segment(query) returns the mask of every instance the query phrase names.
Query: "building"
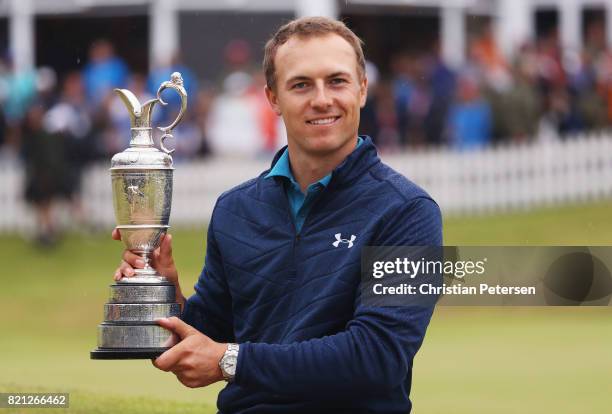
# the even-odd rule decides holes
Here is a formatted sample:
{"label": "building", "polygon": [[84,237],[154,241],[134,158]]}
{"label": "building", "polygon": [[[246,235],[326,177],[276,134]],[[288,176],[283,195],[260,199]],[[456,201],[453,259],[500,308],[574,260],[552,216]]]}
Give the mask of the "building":
{"label": "building", "polygon": [[60,72],[80,66],[87,58],[87,46],[95,37],[106,36],[117,46],[119,53],[135,70],[144,71],[180,51],[187,63],[203,76],[215,78],[223,68],[221,47],[233,37],[239,36],[250,41],[254,50],[253,60],[257,61],[265,40],[276,25],[295,16],[318,15],[346,18],[371,49],[382,55],[388,54],[392,39],[426,48],[435,42],[446,61],[458,66],[465,60],[466,38],[473,23],[487,18],[495,22],[497,42],[503,52],[509,56],[522,43],[537,36],[548,27],[557,27],[564,50],[577,50],[583,42],[586,23],[596,18],[604,23],[608,45],[612,43],[612,2],[602,0],[339,0],[166,0],[2,0],[0,4],[0,48],[7,50],[16,70],[31,68],[35,65],[50,65]]}

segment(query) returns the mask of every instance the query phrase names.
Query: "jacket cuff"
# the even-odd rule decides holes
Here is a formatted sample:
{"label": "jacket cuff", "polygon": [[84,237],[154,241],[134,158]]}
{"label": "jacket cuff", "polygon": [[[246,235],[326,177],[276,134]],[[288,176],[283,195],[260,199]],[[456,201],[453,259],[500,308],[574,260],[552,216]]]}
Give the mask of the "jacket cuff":
{"label": "jacket cuff", "polygon": [[248,386],[249,382],[249,369],[248,365],[249,359],[246,355],[250,353],[252,344],[248,342],[239,344],[238,361],[237,359],[236,373],[234,379],[234,383],[241,386]]}

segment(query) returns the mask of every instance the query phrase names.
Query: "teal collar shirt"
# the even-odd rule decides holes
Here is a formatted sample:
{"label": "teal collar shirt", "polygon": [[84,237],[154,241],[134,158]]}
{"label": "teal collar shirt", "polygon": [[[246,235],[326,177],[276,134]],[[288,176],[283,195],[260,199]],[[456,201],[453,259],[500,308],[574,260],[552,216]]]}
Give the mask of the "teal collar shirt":
{"label": "teal collar shirt", "polygon": [[[295,225],[297,234],[299,233],[310,210],[314,202],[317,197],[329,183],[332,177],[332,172],[316,182],[309,185],[304,195],[299,185],[292,174],[288,150],[287,147],[281,156],[265,178],[278,177],[283,177],[287,179],[287,185],[285,185],[285,190],[289,203],[291,212]],[[360,146],[363,142],[362,138],[358,137],[356,148]]]}

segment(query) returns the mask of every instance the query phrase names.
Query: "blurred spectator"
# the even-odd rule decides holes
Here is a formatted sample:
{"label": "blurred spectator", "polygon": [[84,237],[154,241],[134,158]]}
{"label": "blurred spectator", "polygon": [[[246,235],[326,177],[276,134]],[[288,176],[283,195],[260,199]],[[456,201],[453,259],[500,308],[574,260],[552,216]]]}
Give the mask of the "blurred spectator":
{"label": "blurred spectator", "polygon": [[53,202],[62,196],[68,166],[65,159],[65,144],[61,135],[48,133],[43,127],[43,119],[46,108],[40,103],[36,103],[29,108],[25,119],[22,137],[22,153],[24,158],[26,178],[25,183],[25,199],[35,207],[37,222],[36,229],[37,233],[37,241],[40,245],[45,247],[54,245],[57,240],[57,229],[52,212]]}
{"label": "blurred spectator", "polygon": [[228,74],[223,81],[221,93],[212,104],[208,120],[209,130],[208,136],[211,150],[216,154],[247,156],[257,156],[275,151],[282,144],[278,127],[280,120],[270,108],[264,94],[265,79],[260,70],[254,71],[250,70],[250,48],[247,42],[241,39],[231,40],[224,50],[225,62],[228,69]]}
{"label": "blurred spectator", "polygon": [[496,42],[494,32],[491,23],[484,25],[479,34],[470,40],[469,50],[470,58],[481,70],[489,87],[499,90],[505,90],[509,88],[511,79],[508,72],[506,63],[500,51]]}
{"label": "blurred spectator", "polygon": [[408,143],[409,107],[414,88],[411,72],[412,58],[406,53],[401,53],[391,57],[392,83],[391,81],[392,90],[392,94],[394,102],[394,110],[396,117],[397,131],[400,145],[403,146]]}
{"label": "blurred spectator", "polygon": [[3,155],[2,154],[6,148],[7,126],[3,108],[1,102],[0,104],[0,155]]}
{"label": "blurred spectator", "polygon": [[128,69],[124,61],[115,55],[114,48],[110,42],[104,39],[99,39],[93,43],[89,52],[89,62],[84,69],[83,75],[88,103],[97,109],[114,88],[124,88],[127,82],[129,73]]}
{"label": "blurred spectator", "polygon": [[264,150],[264,141],[261,137],[260,131],[255,127],[258,123],[257,105],[248,95],[252,80],[250,75],[243,72],[235,72],[226,78],[223,84],[223,92],[217,97],[212,105],[208,121],[210,145],[214,154],[245,156],[259,154]]}
{"label": "blurred spectator", "polygon": [[0,68],[1,74],[4,105],[4,111],[5,117],[8,123],[16,126],[20,124],[29,108],[36,97],[37,79],[37,73],[33,70],[29,70],[18,72],[9,72],[10,68],[2,64]]}
{"label": "blurred spectator", "polygon": [[542,106],[540,98],[537,92],[537,58],[534,47],[530,44],[526,44],[519,50],[513,70],[514,85],[505,95],[506,105],[507,110],[500,114],[506,139],[510,139],[516,142],[523,142],[528,140],[534,138],[537,133],[538,123],[542,113]]}
{"label": "blurred spectator", "polygon": [[455,148],[462,150],[470,150],[482,148],[489,142],[491,126],[491,113],[490,108],[486,101],[481,96],[478,83],[474,75],[470,73],[464,73],[458,79],[457,101],[451,108],[448,127],[451,145]]}
{"label": "blurred spectator", "polygon": [[600,56],[606,52],[606,27],[604,19],[596,19],[588,24],[585,29],[584,44],[584,54],[596,61]]}
{"label": "blurred spectator", "polygon": [[36,82],[37,94],[37,102],[47,108],[54,104],[57,97],[56,98],[57,75],[53,69],[49,67],[42,67],[37,70],[37,78]]}
{"label": "blurred spectator", "polygon": [[428,144],[435,145],[440,145],[443,141],[443,136],[446,119],[453,100],[456,80],[454,72],[445,64],[438,54],[427,58],[429,85],[431,96],[431,101],[428,112],[424,121],[425,132]]}
{"label": "blurred spectator", "polygon": [[597,71],[598,73],[598,88],[600,89],[606,100],[607,116],[607,123],[612,125],[612,51],[606,51],[601,57],[598,63]]}
{"label": "blurred spectator", "polygon": [[580,121],[580,127],[590,129],[600,129],[606,126],[607,122],[606,100],[606,96],[603,89],[599,88],[598,81],[595,57],[585,51],[582,56],[582,61],[579,71],[571,78],[570,83],[576,102],[576,107]]}
{"label": "blurred spectator", "polygon": [[377,121],[379,129],[378,137],[375,137],[376,143],[382,152],[392,152],[396,151],[400,148],[399,127],[399,122],[396,110],[397,107],[393,89],[393,84],[388,81],[382,81],[377,84],[375,97],[377,108]]}
{"label": "blurred spectator", "polygon": [[513,85],[513,80],[508,66],[497,45],[491,22],[487,22],[479,32],[468,41],[468,60],[467,69],[475,74],[479,82],[484,100],[488,103],[491,114],[491,122],[489,142],[493,142],[507,138],[509,133],[504,116],[510,109],[510,103],[507,95],[511,92]]}
{"label": "blurred spectator", "polygon": [[196,126],[199,130],[201,138],[201,144],[198,155],[203,156],[210,155],[211,151],[209,140],[209,127],[208,123],[210,111],[215,98],[210,88],[209,88],[199,90],[197,96],[196,105],[194,109],[195,121]]}
{"label": "blurred spectator", "polygon": [[404,142],[412,146],[421,146],[425,144],[425,131],[424,127],[427,115],[430,113],[431,105],[431,88],[429,82],[429,75],[427,72],[427,59],[423,56],[418,56],[412,63],[412,69],[411,73],[412,83],[412,91],[408,100],[406,126]]}
{"label": "blurred spectator", "polygon": [[262,142],[262,150],[272,155],[282,146],[279,137],[279,118],[271,108],[264,93],[264,88],[266,84],[265,76],[262,71],[256,71],[252,76],[252,82],[251,86],[247,92],[247,98],[253,102],[257,120],[257,126]]}
{"label": "blurred spectator", "polygon": [[234,73],[239,72],[247,73],[250,71],[251,59],[251,48],[248,43],[248,42],[242,39],[234,39],[228,43],[224,49],[224,62],[226,65],[228,76],[230,76]]}
{"label": "blurred spectator", "polygon": [[572,107],[567,89],[566,74],[563,69],[561,51],[559,44],[559,36],[558,32],[555,28],[537,41],[537,54],[538,80],[540,92],[542,99],[543,115],[541,123],[547,124],[559,133],[564,133],[574,128],[575,123],[572,111]]}
{"label": "blurred spectator", "polygon": [[62,86],[62,90],[59,101],[46,113],[43,122],[43,126],[46,132],[55,136],[59,136],[64,145],[64,157],[65,171],[62,188],[63,195],[70,200],[73,216],[77,224],[85,223],[80,198],[81,177],[83,168],[95,155],[93,152],[96,146],[91,141],[91,119],[86,104],[86,100],[80,72],[71,72],[65,78]]}

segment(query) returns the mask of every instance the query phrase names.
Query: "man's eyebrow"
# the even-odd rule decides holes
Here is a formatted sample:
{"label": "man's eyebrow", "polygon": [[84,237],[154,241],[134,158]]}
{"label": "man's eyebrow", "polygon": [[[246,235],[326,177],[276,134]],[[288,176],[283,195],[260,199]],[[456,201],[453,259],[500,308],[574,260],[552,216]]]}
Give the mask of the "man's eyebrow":
{"label": "man's eyebrow", "polygon": [[[288,85],[297,82],[308,81],[312,78],[310,78],[304,75],[298,75],[292,77],[286,81],[287,86]],[[325,77],[329,79],[341,76],[344,77],[350,77],[350,73],[343,71],[337,71]]]}
{"label": "man's eyebrow", "polygon": [[287,80],[286,83],[287,85],[293,83],[298,82],[311,80],[307,76],[299,75],[297,76],[295,76]]}
{"label": "man's eyebrow", "polygon": [[341,76],[348,77],[350,77],[350,74],[347,72],[341,71],[337,71],[327,76],[327,78],[333,78]]}

